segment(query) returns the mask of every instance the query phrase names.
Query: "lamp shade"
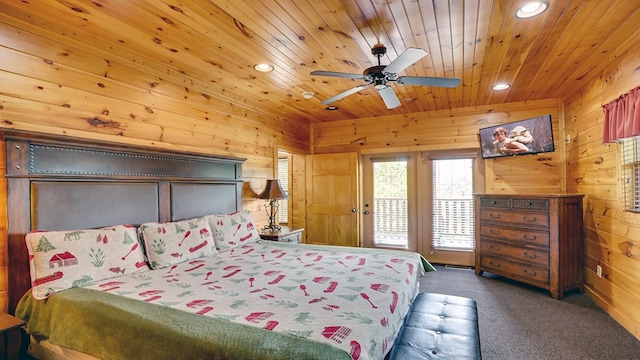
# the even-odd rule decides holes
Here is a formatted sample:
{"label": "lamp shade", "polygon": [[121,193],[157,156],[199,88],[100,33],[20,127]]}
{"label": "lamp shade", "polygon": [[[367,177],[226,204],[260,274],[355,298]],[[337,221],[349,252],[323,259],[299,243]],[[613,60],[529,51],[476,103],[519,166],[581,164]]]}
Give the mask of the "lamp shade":
{"label": "lamp shade", "polygon": [[288,195],[283,190],[278,179],[268,179],[265,188],[259,196],[260,199],[287,199]]}

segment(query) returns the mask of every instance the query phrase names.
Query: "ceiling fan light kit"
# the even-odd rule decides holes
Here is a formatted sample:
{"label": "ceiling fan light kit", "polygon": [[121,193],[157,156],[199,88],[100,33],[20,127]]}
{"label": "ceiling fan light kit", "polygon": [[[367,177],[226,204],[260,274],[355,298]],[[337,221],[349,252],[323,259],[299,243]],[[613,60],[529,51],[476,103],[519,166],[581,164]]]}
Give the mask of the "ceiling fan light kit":
{"label": "ceiling fan light kit", "polygon": [[366,84],[359,85],[334,96],[321,102],[322,104],[327,105],[360,91],[371,85],[377,90],[388,109],[399,107],[401,103],[392,87],[387,84],[390,82],[398,82],[399,84],[455,88],[460,84],[461,80],[457,78],[447,78],[412,76],[402,76],[398,77],[398,73],[404,70],[428,54],[425,50],[418,48],[408,48],[388,65],[381,65],[381,57],[386,54],[387,48],[381,44],[375,44],[371,50],[372,54],[378,58],[378,65],[370,67],[364,70],[362,75],[347,73],[327,71],[312,71],[309,75],[316,76],[328,76],[363,80]]}

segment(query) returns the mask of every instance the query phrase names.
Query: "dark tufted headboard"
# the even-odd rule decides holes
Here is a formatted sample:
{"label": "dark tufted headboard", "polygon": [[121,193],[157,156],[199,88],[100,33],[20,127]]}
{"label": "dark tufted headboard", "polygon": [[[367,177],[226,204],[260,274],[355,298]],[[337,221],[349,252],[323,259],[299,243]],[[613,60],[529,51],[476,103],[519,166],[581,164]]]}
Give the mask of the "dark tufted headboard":
{"label": "dark tufted headboard", "polygon": [[18,301],[30,287],[28,255],[24,240],[25,234],[32,230],[65,230],[94,228],[119,224],[138,224],[154,221],[175,221],[213,213],[229,213],[242,209],[242,164],[245,159],[207,156],[71,139],[60,137],[19,133],[3,133],[6,144],[6,176],[8,184],[7,207],[8,226],[9,312],[13,314]]}

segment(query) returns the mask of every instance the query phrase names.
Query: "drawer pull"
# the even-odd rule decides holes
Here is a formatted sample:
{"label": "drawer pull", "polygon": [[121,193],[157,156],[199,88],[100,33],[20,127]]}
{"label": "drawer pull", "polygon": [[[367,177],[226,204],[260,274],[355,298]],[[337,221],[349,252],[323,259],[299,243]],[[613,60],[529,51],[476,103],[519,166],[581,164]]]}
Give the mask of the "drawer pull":
{"label": "drawer pull", "polygon": [[529,273],[527,269],[523,269],[523,273],[528,275],[532,277],[535,277],[537,274],[538,273],[534,271],[530,272]]}
{"label": "drawer pull", "polygon": [[500,230],[497,230],[491,229],[490,228],[489,233],[496,235],[499,235],[501,233]]}
{"label": "drawer pull", "polygon": [[500,246],[498,245],[494,246],[493,244],[490,244],[489,247],[491,250],[500,251]]}
{"label": "drawer pull", "polygon": [[488,263],[491,263],[489,264],[496,267],[500,267],[500,263],[498,262],[499,263],[494,263],[494,261],[492,260]]}
{"label": "drawer pull", "polygon": [[523,257],[528,258],[534,259],[538,256],[534,253],[530,255],[529,254],[529,253],[525,251],[524,253],[523,251]]}
{"label": "drawer pull", "polygon": [[488,217],[491,218],[495,219],[499,219],[500,218],[500,214],[497,214],[489,213]]}
{"label": "drawer pull", "polygon": [[532,235],[530,236],[527,234],[523,234],[523,239],[536,240],[537,238],[537,236],[536,235]]}
{"label": "drawer pull", "polygon": [[535,216],[530,218],[526,216],[523,216],[522,220],[528,222],[535,222],[537,220]]}

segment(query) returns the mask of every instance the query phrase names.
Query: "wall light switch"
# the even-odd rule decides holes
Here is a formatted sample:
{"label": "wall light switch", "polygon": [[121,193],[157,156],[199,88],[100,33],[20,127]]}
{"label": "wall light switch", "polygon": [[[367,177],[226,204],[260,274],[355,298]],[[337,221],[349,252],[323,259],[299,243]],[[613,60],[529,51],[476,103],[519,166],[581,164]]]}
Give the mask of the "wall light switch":
{"label": "wall light switch", "polygon": [[597,272],[597,276],[600,278],[602,278],[602,267],[599,265],[598,264],[596,268]]}

